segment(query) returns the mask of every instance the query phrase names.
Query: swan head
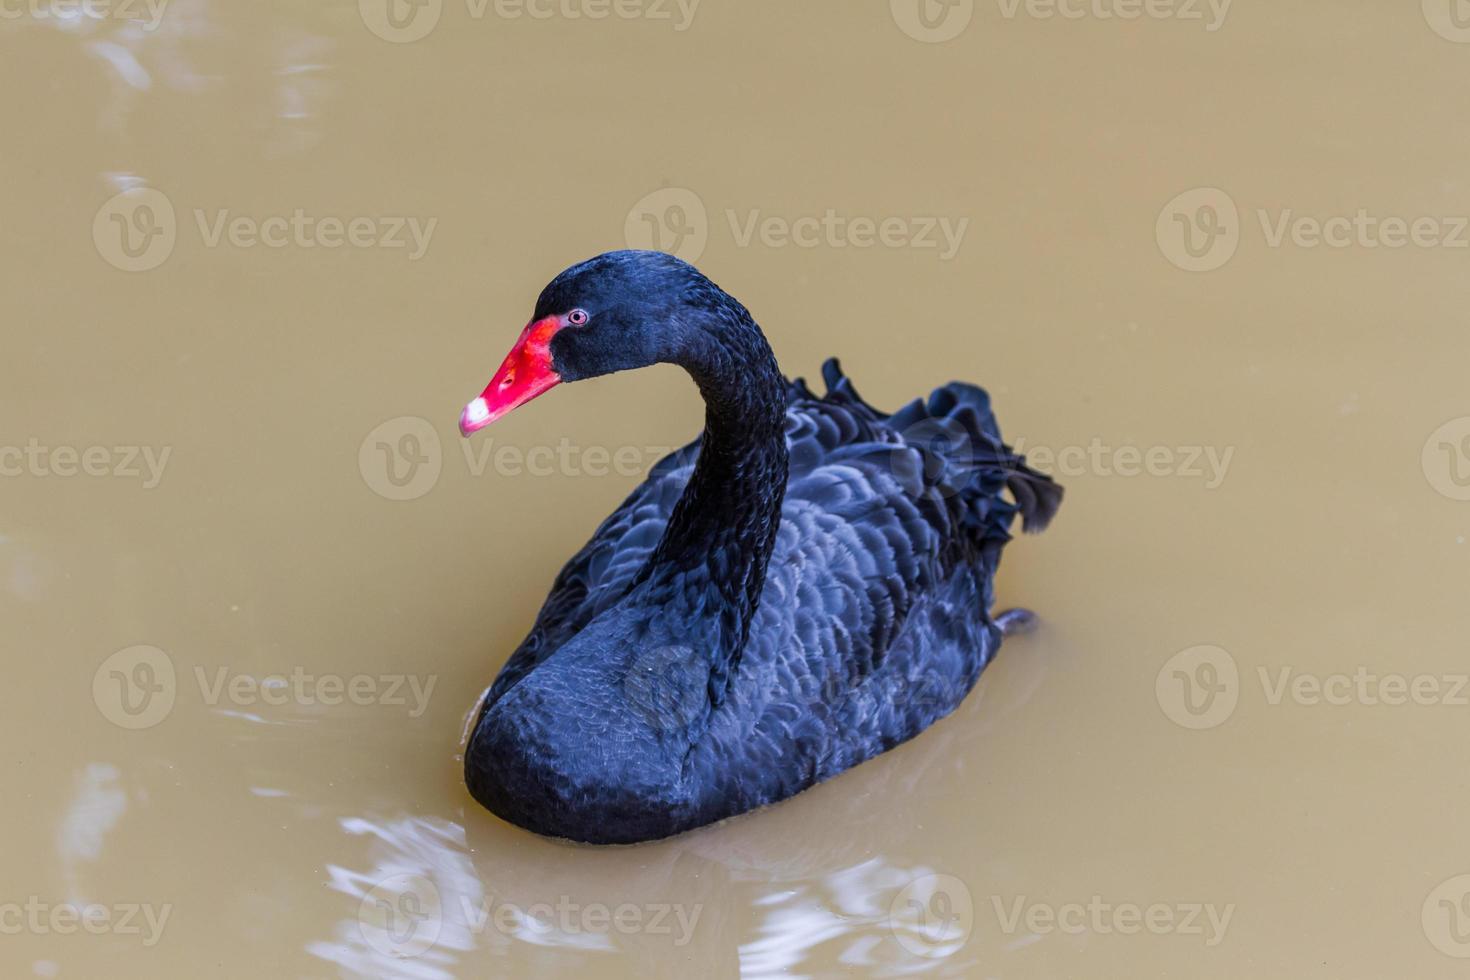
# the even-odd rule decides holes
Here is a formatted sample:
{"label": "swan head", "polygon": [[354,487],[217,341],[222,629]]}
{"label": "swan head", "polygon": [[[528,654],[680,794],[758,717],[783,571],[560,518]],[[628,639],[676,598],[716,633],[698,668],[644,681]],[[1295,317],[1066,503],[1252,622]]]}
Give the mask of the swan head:
{"label": "swan head", "polygon": [[626,250],[605,253],[564,270],[542,290],[531,318],[483,392],[463,409],[460,430],[467,437],[559,384],[665,362],[684,363],[706,335],[706,320],[740,306],[692,266],[669,254],[654,251]]}

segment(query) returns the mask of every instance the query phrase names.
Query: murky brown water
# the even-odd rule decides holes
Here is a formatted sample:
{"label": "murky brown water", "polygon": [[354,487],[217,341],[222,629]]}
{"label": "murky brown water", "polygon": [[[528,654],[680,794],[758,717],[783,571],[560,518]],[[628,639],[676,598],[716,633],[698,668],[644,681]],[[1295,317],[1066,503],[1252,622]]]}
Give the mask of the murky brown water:
{"label": "murky brown water", "polygon": [[[397,5],[172,2],[74,10],[17,0],[0,17],[0,244],[6,343],[0,365],[0,600],[4,609],[0,970],[5,976],[498,976],[1453,977],[1470,954],[1470,696],[1464,688],[1470,522],[1469,215],[1470,9],[1446,2],[1153,3],[804,3],[644,0]],[[464,793],[455,756],[463,716],[527,626],[555,571],[657,454],[696,433],[700,408],[687,378],[668,368],[562,389],[466,444],[454,433],[458,409],[489,377],[549,276],[573,260],[627,243],[679,249],[750,305],[789,372],[810,375],[835,352],[870,400],[890,407],[956,376],[990,386],[1008,434],[1070,487],[1058,524],[1008,553],[1000,595],[1044,614],[1042,631],[1010,642],[962,709],[910,744],[775,809],[649,847],[597,850],[545,842],[488,817]]]}

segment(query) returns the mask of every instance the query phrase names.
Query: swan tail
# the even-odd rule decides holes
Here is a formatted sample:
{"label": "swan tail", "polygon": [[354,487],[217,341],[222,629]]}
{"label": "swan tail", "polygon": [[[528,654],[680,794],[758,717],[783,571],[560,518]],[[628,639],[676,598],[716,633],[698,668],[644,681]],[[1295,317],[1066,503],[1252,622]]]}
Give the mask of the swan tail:
{"label": "swan tail", "polygon": [[823,364],[823,379],[828,389],[826,400],[844,402],[872,413],[907,443],[925,456],[925,480],[935,482],[946,496],[957,496],[966,506],[965,520],[984,544],[1002,544],[1010,538],[1009,527],[1019,515],[1024,532],[1043,531],[1059,511],[1064,489],[1047,475],[1029,467],[1023,457],[1004,442],[987,391],[972,384],[956,381],[934,390],[927,399],[917,399],[888,416],[864,402],[834,357]]}

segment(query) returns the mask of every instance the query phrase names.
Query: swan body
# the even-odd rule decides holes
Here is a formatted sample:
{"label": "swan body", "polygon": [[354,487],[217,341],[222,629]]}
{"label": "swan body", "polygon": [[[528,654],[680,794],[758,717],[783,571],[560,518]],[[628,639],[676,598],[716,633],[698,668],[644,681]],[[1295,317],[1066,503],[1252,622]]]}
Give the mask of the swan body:
{"label": "swan body", "polygon": [[562,569],[532,627],[488,691],[465,752],[465,777],[472,795],[495,814],[539,834],[595,843],[628,843],[661,838],[784,799],[915,736],[959,704],[999,648],[1002,632],[991,613],[996,565],[1018,514],[1029,530],[1044,527],[1059,505],[1062,489],[1004,446],[985,391],[965,383],[949,384],[889,415],[863,402],[834,359],[824,366],[825,395],[781,376],[765,339],[744,307],[686,263],[660,252],[611,252],[568,269],[543,290],[531,323],[484,394],[467,408],[460,424],[466,435],[559,383],[666,361],[684,366],[699,386],[708,408],[701,438],[663,459]]}

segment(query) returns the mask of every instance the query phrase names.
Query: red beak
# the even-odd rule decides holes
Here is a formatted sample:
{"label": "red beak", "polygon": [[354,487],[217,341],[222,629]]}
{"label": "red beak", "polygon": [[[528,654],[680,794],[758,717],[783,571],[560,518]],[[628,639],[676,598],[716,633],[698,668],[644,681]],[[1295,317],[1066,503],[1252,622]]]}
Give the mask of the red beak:
{"label": "red beak", "polygon": [[552,316],[531,323],[527,326],[482,394],[466,406],[460,418],[460,430],[465,437],[490,424],[560,383],[562,379],[552,368],[549,346],[552,337],[562,326],[560,317]]}

